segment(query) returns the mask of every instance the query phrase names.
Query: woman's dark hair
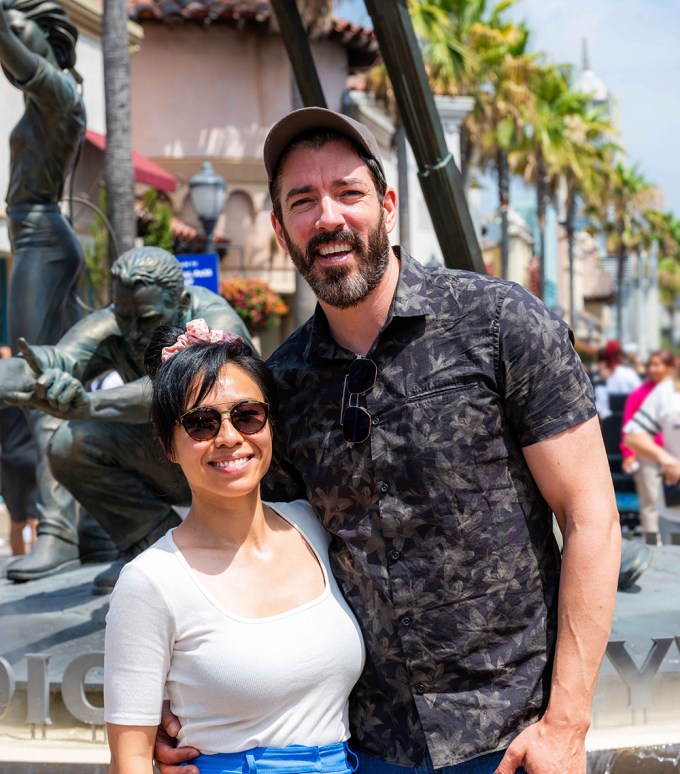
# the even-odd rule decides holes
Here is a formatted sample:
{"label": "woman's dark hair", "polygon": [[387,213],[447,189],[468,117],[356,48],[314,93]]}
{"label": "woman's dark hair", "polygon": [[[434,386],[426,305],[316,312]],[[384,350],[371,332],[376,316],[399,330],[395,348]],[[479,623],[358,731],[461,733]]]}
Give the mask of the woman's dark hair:
{"label": "woman's dark hair", "polygon": [[666,367],[670,368],[675,366],[675,357],[670,351],[666,350],[658,350],[653,352],[649,355],[648,362],[654,357],[658,358]]}
{"label": "woman's dark hair", "polygon": [[160,326],[153,334],[145,354],[144,363],[146,371],[152,382],[152,395],[150,415],[153,426],[166,455],[171,458],[173,449],[173,429],[178,418],[189,409],[198,406],[215,385],[224,366],[231,365],[238,367],[257,384],[270,408],[270,421],[272,425],[278,409],[278,393],[276,383],[270,369],[258,355],[243,341],[193,344],[175,354],[170,360],[162,364],[161,355],[164,347],[172,346],[186,330],[173,326]]}

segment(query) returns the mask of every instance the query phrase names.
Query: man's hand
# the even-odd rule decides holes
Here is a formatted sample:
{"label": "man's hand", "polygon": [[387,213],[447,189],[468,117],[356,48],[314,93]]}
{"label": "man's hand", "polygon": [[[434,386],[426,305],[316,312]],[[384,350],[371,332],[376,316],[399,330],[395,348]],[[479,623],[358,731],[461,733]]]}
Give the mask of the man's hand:
{"label": "man's hand", "polygon": [[179,719],[171,712],[169,701],[163,701],[161,725],[159,726],[154,747],[154,761],[162,774],[200,774],[198,768],[193,765],[183,767],[178,764],[189,761],[199,755],[200,751],[191,747],[176,748],[176,738],[180,728]]}
{"label": "man's hand", "polygon": [[511,744],[496,770],[496,774],[515,774],[516,770],[521,767],[529,774],[586,774],[585,731],[566,724],[562,726],[550,723],[545,717],[520,733]]}

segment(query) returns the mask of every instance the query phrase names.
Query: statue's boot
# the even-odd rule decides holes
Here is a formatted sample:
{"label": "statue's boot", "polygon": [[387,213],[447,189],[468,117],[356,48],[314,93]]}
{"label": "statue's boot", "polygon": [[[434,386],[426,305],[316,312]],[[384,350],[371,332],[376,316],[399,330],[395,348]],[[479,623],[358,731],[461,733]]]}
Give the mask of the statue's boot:
{"label": "statue's boot", "polygon": [[111,593],[126,562],[125,558],[120,558],[111,564],[94,578],[93,585],[91,590],[93,595],[99,596],[103,595],[107,595]]}
{"label": "statue's boot", "polygon": [[649,566],[652,559],[652,552],[648,546],[644,544],[634,542],[625,538],[622,540],[621,555],[621,562],[618,583],[618,590],[625,590],[633,586],[634,584]]}
{"label": "statue's boot", "polygon": [[78,530],[78,540],[80,552],[80,560],[84,564],[107,562],[115,561],[119,555],[119,550],[103,528],[87,511],[81,508]]}
{"label": "statue's boot", "polygon": [[118,559],[111,564],[108,568],[96,576],[93,582],[92,594],[97,595],[105,595],[111,593],[123,567],[129,561],[153,544],[170,529],[178,526],[181,522],[181,518],[174,509],[171,509],[165,519],[140,540],[121,552]]}
{"label": "statue's boot", "polygon": [[80,567],[79,550],[77,545],[50,534],[40,534],[32,548],[29,554],[20,557],[7,564],[6,577],[15,582],[26,582],[74,570]]}

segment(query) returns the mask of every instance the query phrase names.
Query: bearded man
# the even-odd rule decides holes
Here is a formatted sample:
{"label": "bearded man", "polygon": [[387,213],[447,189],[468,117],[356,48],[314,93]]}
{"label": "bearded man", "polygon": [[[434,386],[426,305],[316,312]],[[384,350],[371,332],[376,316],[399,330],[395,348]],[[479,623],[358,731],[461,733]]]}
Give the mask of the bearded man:
{"label": "bearded man", "polygon": [[[531,294],[514,283],[462,271],[427,269],[387,240],[396,222],[396,192],[387,185],[376,140],[364,126],[345,116],[317,107],[291,112],[272,128],[264,146],[276,237],[318,297],[316,312],[269,358],[280,388],[281,414],[275,435],[277,464],[262,493],[273,501],[307,497],[331,535],[332,568],[363,630],[367,651],[366,667],[351,697],[352,749],[358,753],[361,774],[511,774],[585,774],[584,737],[589,725],[592,699],[614,609],[621,537],[611,478],[589,381],[575,352],[568,327]],[[196,751],[182,747],[173,754],[159,747],[157,757],[167,762],[189,759]],[[565,539],[562,560],[552,530],[553,511]],[[197,768],[160,769],[195,774]]]}

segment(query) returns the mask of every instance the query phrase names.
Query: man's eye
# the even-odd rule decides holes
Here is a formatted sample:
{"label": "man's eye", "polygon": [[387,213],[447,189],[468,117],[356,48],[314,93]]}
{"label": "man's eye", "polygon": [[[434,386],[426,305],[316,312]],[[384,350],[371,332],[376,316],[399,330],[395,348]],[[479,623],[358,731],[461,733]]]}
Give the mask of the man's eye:
{"label": "man's eye", "polygon": [[297,199],[292,202],[291,207],[292,209],[307,205],[307,204],[311,203],[311,199],[307,197],[308,198]]}

